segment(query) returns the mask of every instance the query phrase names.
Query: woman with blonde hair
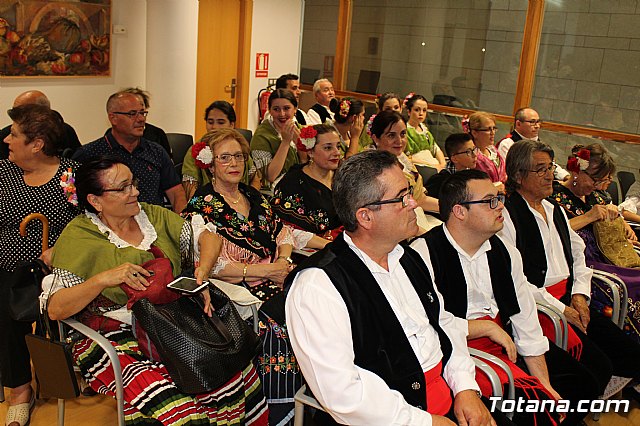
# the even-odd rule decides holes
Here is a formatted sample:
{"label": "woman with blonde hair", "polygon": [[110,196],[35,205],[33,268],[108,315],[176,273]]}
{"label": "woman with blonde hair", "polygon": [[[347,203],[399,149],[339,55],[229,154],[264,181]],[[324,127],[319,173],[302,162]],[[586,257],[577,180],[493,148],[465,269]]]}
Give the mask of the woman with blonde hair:
{"label": "woman with blonde hair", "polygon": [[505,160],[499,152],[495,149],[494,140],[497,130],[495,118],[492,114],[479,111],[470,115],[468,119],[468,131],[472,136],[474,143],[479,150],[476,169],[486,172],[492,181],[504,191],[504,183],[506,180]]}
{"label": "woman with blonde hair", "polygon": [[302,376],[288,340],[285,324],[283,282],[293,266],[291,256],[294,241],[290,228],[283,223],[272,208],[267,198],[257,190],[241,182],[245,162],[249,153],[249,145],[239,133],[232,129],[219,129],[210,139],[207,146],[202,149],[203,166],[208,167],[212,177],[211,182],[199,188],[189,202],[183,213],[187,219],[200,215],[221,241],[220,252],[210,276],[245,287],[263,303],[259,311],[262,345],[257,362],[258,373],[262,381],[270,412],[270,424],[278,424],[293,415],[293,396],[302,383]]}

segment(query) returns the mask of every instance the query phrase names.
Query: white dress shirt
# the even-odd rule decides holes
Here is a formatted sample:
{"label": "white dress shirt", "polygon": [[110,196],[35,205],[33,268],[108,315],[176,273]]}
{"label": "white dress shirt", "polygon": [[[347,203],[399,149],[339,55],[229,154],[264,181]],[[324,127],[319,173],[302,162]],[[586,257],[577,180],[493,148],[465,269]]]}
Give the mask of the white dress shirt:
{"label": "white dress shirt", "polygon": [[[548,340],[544,337],[539,323],[535,301],[523,272],[522,261],[518,250],[509,243],[504,242],[511,258],[512,276],[520,309],[519,313],[511,316],[514,342],[519,354],[523,356],[535,356],[544,354],[549,348]],[[486,316],[495,318],[499,311],[493,292],[487,254],[492,245],[488,239],[473,256],[469,256],[455,241],[444,224],[444,234],[457,252],[467,285],[467,308],[466,319],[471,320]],[[433,268],[431,263],[429,250],[424,239],[420,237],[410,245],[420,253],[428,267],[433,280]],[[507,317],[502,319],[507,322]]]}
{"label": "white dress shirt", "polygon": [[[323,122],[320,116],[317,112],[310,108],[307,112],[307,125],[310,125],[323,124]],[[321,105],[321,106],[325,108],[329,114],[332,120],[334,119],[334,114],[327,106]]]}
{"label": "white dress shirt", "polygon": [[[515,143],[512,138],[505,138],[499,142],[498,148],[498,152],[506,159],[507,154],[512,145]],[[568,175],[569,177],[569,172],[556,163],[554,162],[556,169],[554,173],[555,180],[563,181]],[[539,136],[531,139],[532,140],[539,141]],[[513,130],[512,133],[519,134],[517,131]],[[524,136],[520,135],[523,139],[529,139],[522,137]]]}
{"label": "white dress shirt", "polygon": [[[409,405],[400,393],[392,389],[376,374],[355,365],[353,343],[349,314],[344,301],[323,270],[316,268],[309,268],[299,273],[294,280],[286,301],[286,320],[291,343],[307,383],[314,395],[337,421],[352,425],[431,425],[431,415],[423,410]],[[441,362],[442,354],[437,333],[431,325],[418,296],[399,262],[404,250],[398,245],[388,256],[388,272],[355,246],[345,232],[345,241],[372,273],[396,315],[423,370],[427,371]],[[466,345],[466,325],[441,308],[439,319],[439,324],[452,342],[453,351],[442,375],[454,393],[469,389],[479,390],[475,378],[475,368]],[[443,306],[442,296],[436,291],[441,307]]]}
{"label": "white dress shirt", "polygon": [[[547,220],[536,210],[527,205],[534,216],[541,235],[547,263],[547,269],[544,286],[551,286],[569,277],[569,269],[565,258],[561,240],[553,219],[553,204],[546,200],[541,200]],[[592,269],[586,266],[584,254],[585,245],[582,239],[571,227],[563,209],[561,209],[565,221],[569,230],[573,263],[574,281],[571,294],[582,294],[589,300],[591,292]],[[553,306],[563,313],[565,306],[562,302],[551,295],[546,289],[529,284],[536,301],[543,301]],[[504,226],[499,235],[515,247],[516,241],[516,230],[508,212],[505,208],[502,213],[504,220]]]}

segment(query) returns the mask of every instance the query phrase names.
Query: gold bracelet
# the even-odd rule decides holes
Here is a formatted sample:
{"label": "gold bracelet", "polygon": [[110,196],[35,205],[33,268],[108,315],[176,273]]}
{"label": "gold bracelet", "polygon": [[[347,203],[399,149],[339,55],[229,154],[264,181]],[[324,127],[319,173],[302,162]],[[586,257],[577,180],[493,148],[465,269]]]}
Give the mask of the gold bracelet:
{"label": "gold bracelet", "polygon": [[246,263],[244,263],[243,271],[243,275],[242,280],[245,281],[248,268],[248,264]]}

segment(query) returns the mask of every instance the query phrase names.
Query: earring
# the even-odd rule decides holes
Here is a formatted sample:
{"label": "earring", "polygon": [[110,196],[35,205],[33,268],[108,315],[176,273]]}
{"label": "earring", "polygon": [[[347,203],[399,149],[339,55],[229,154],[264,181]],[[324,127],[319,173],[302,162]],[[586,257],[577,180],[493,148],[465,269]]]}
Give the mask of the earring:
{"label": "earring", "polygon": [[573,185],[575,188],[577,185],[577,175],[574,175],[573,180],[572,186]]}

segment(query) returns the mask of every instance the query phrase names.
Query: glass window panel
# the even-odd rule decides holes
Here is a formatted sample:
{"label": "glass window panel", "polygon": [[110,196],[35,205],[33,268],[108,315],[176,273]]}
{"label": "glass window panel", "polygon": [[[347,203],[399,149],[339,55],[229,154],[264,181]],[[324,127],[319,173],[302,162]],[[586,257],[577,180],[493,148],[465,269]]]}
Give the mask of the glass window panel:
{"label": "glass window panel", "polygon": [[310,84],[320,78],[326,78],[333,79],[337,28],[339,9],[339,0],[305,0],[304,5],[304,18],[300,75],[300,82]]}
{"label": "glass window panel", "polygon": [[510,114],[513,108],[524,24],[528,0],[407,0],[402,2],[387,0],[354,0],[347,80],[347,90],[374,93],[393,91],[403,95],[411,91],[421,94],[434,103],[479,109]]}
{"label": "glass window panel", "polygon": [[640,63],[640,2],[635,0],[546,2],[543,27],[532,104],[544,119],[578,125],[582,125],[631,133],[638,133],[640,118],[640,73],[637,68]]}

